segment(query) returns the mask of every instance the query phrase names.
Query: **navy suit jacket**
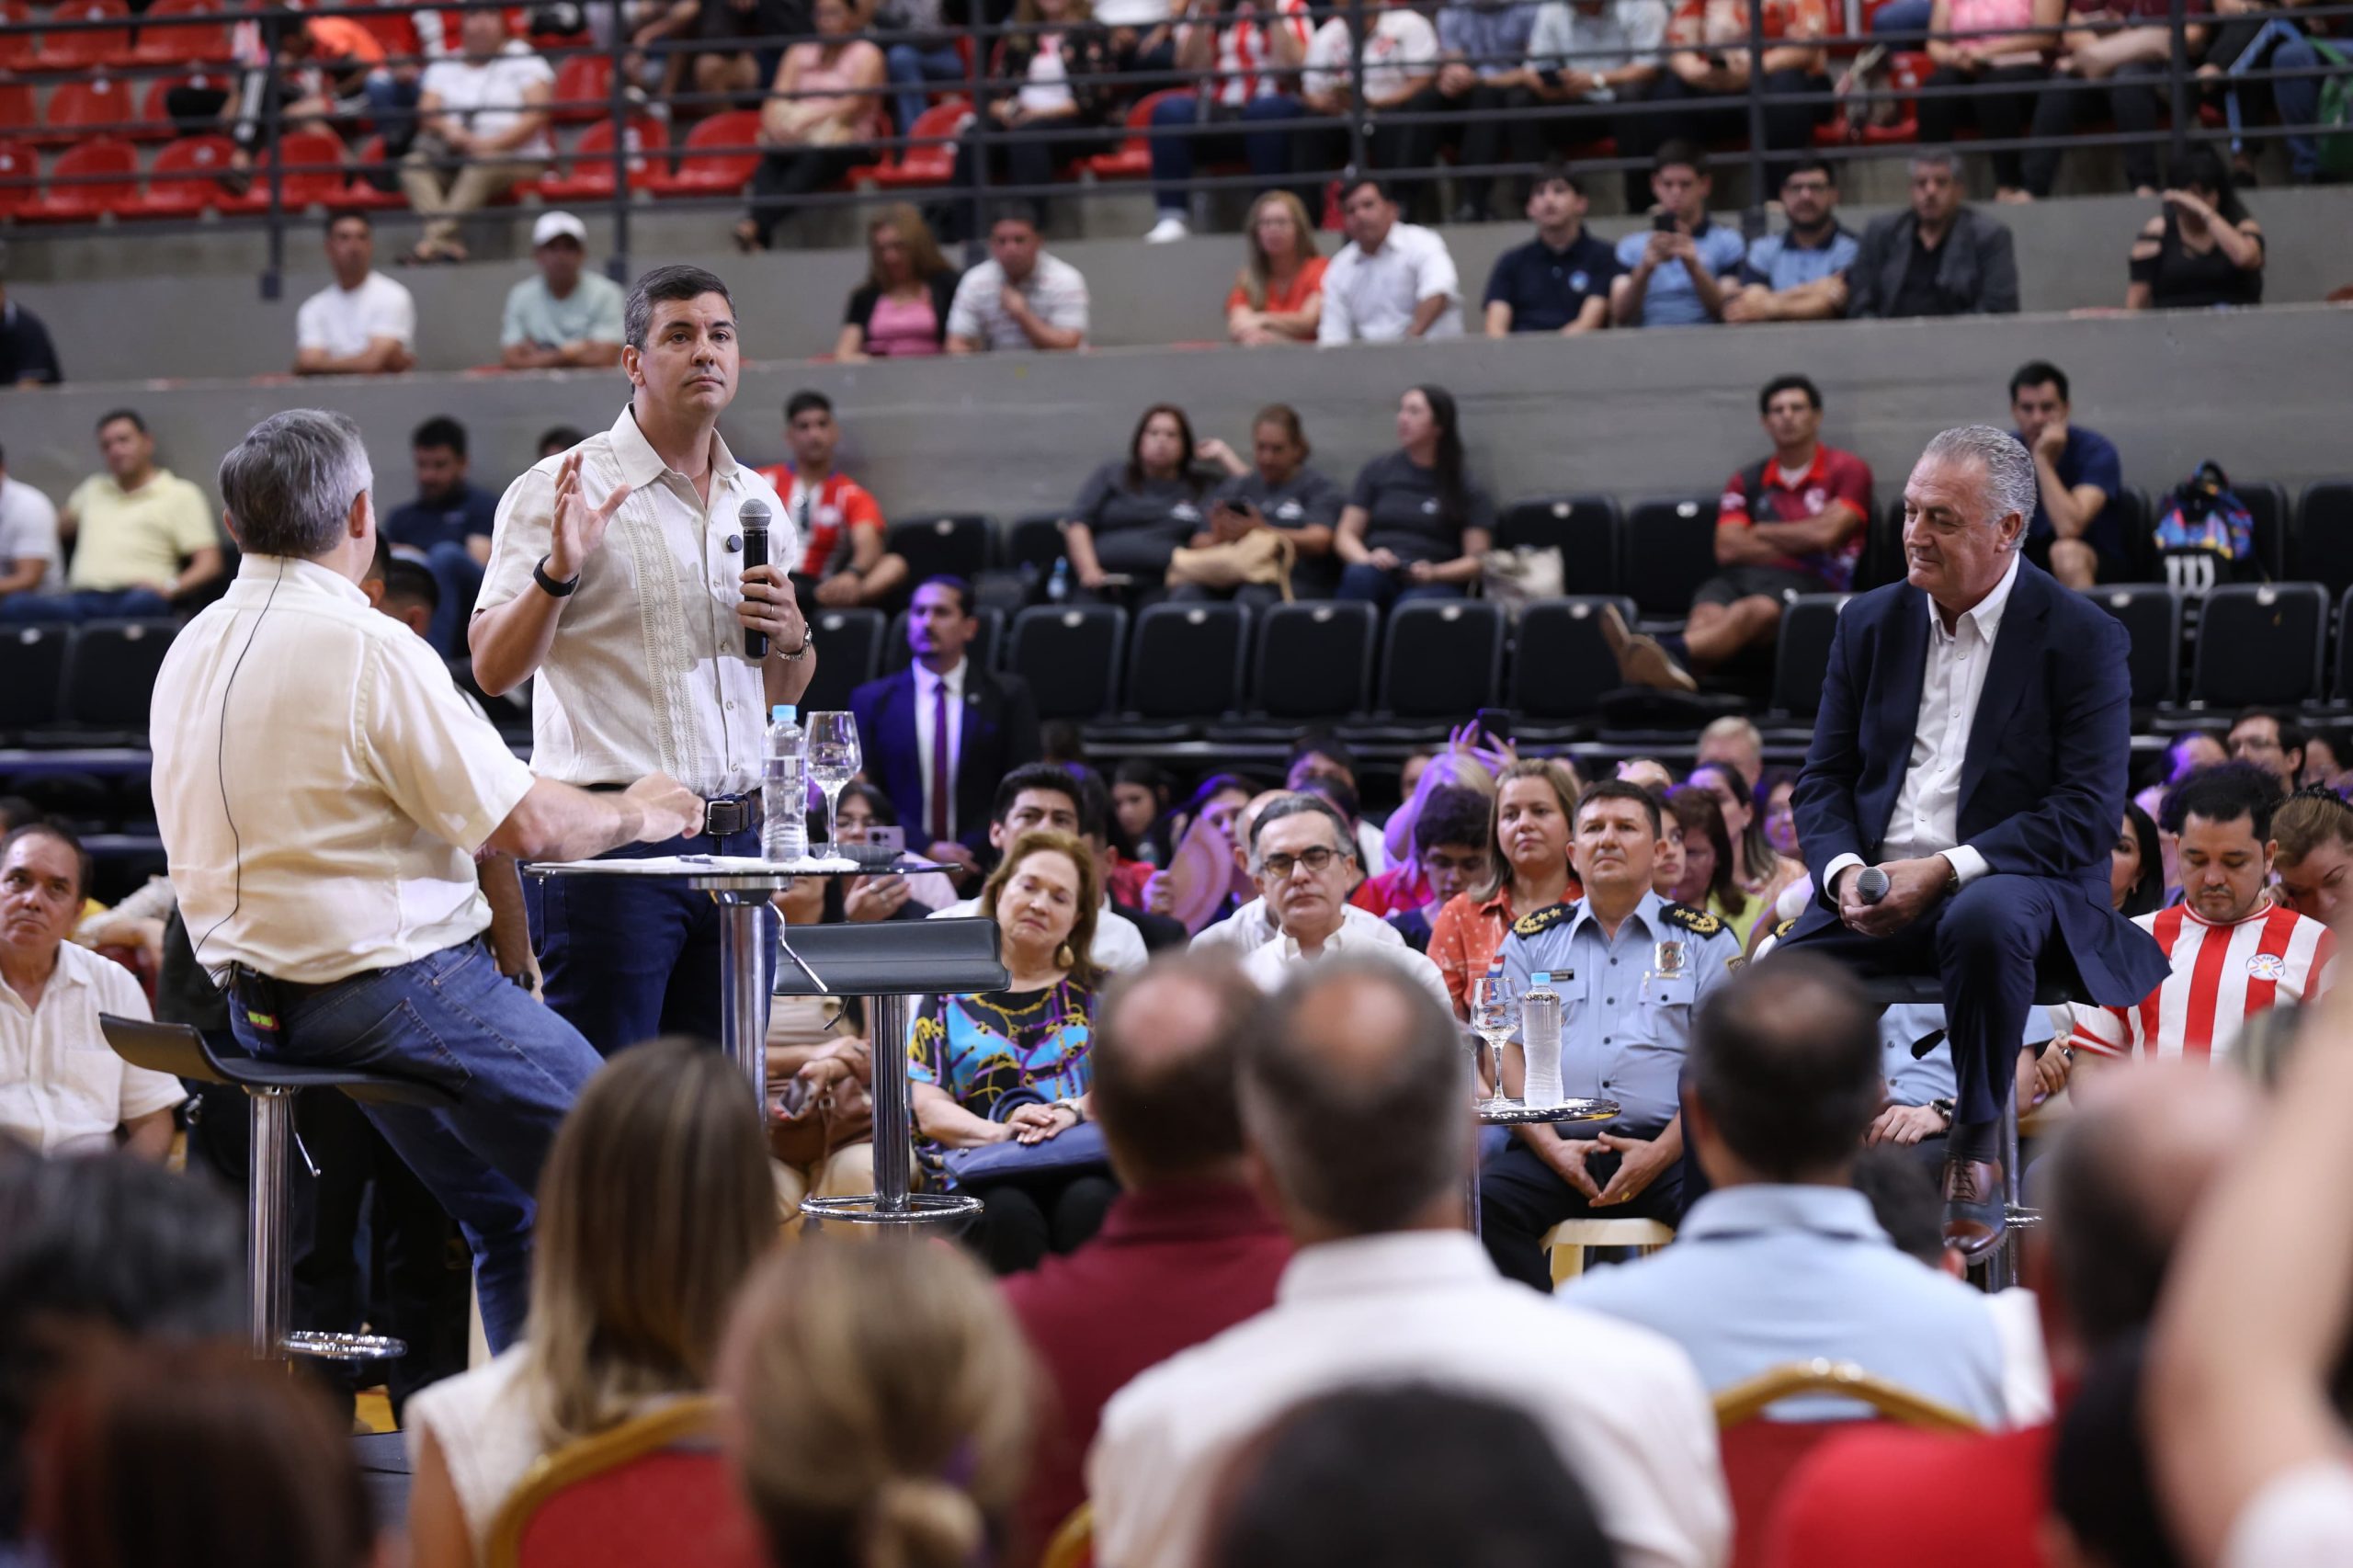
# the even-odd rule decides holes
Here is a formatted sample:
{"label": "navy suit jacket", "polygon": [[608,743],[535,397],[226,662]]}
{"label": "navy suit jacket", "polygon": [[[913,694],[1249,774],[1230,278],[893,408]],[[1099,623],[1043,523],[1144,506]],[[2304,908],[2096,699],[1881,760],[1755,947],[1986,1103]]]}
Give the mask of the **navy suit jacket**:
{"label": "navy suit jacket", "polygon": [[[986,671],[968,660],[964,681],[964,708],[953,787],[959,841],[986,858],[990,812],[996,788],[1006,772],[1040,757],[1039,722],[1034,699],[1025,681],[1017,676]],[[917,691],[913,666],[856,687],[849,703],[858,728],[865,773],[896,806],[912,848],[927,829],[924,820],[925,790],[916,725]]]}
{"label": "navy suit jacket", "polygon": [[[1958,839],[1984,855],[1989,873],[2031,876],[2058,882],[2060,936],[2094,1001],[2126,1006],[2143,999],[2169,971],[2156,943],[2112,910],[2109,870],[2126,801],[2131,738],[2127,633],[2107,611],[2023,560],[2002,617],[1964,756],[1958,812]],[[1916,731],[1928,649],[1930,603],[1923,590],[1901,582],[1850,599],[1838,617],[1813,742],[1791,801],[1795,824],[1818,890],[1825,866],[1845,853],[1876,864],[1908,767]],[[1836,923],[1837,912],[1825,889],[1797,926],[1801,935]]]}

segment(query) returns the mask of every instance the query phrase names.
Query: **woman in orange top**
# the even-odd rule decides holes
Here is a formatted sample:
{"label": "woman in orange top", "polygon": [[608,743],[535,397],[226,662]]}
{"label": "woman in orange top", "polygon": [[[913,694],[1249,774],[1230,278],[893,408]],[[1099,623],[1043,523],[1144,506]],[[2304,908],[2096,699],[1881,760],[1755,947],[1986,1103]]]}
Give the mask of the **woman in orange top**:
{"label": "woman in orange top", "polygon": [[1472,981],[1488,971],[1516,920],[1583,894],[1568,857],[1579,784],[1570,767],[1554,759],[1527,759],[1511,763],[1499,772],[1492,835],[1501,856],[1487,884],[1451,898],[1433,921],[1427,956],[1438,964],[1459,1017],[1467,1019]]}
{"label": "woman in orange top", "polygon": [[1318,252],[1314,231],[1302,201],[1289,190],[1264,193],[1253,205],[1246,224],[1250,255],[1227,301],[1229,336],[1241,346],[1312,343],[1316,339],[1322,311],[1322,287],[1326,261]]}

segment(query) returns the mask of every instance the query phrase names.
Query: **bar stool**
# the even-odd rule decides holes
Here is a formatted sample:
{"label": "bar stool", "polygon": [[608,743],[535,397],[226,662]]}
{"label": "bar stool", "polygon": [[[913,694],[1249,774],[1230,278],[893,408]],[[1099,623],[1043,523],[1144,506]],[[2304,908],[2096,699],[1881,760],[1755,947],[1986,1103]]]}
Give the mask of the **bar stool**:
{"label": "bar stool", "polygon": [[288,1234],[290,1220],[287,1161],[292,1096],[303,1089],[336,1089],[359,1102],[446,1108],[458,1103],[456,1095],[420,1081],[347,1067],[263,1061],[241,1051],[222,1052],[194,1028],[101,1014],[100,1028],[113,1051],[134,1065],[185,1079],[238,1086],[248,1096],[250,1130],[248,1199],[251,1346],[256,1358],[282,1360],[293,1357],[352,1362],[399,1358],[407,1346],[388,1335],[290,1331]]}
{"label": "bar stool", "polygon": [[[2004,1100],[2001,1132],[2005,1190],[2005,1230],[2002,1243],[1984,1264],[1984,1285],[1989,1291],[1998,1291],[2020,1283],[2023,1229],[2040,1224],[2040,1212],[2022,1204],[2022,1174],[2019,1168],[2018,1113],[2015,1085],[2017,1065],[2014,1054],[2006,1069],[2012,1074],[2012,1090]],[[1942,1006],[1942,982],[1936,976],[1893,976],[1864,979],[1860,983],[1870,1003],[1882,1010],[1897,1006],[1922,1005]],[[2075,976],[2040,976],[2034,996],[2037,1007],[2088,1001]]]}
{"label": "bar stool", "polygon": [[1555,1290],[1583,1275],[1589,1249],[1604,1247],[1636,1247],[1646,1257],[1674,1241],[1675,1229],[1662,1221],[1639,1218],[1589,1219],[1564,1221],[1545,1233],[1540,1244],[1548,1255]]}
{"label": "bar stool", "polygon": [[875,1192],[870,1197],[807,1198],[801,1212],[818,1221],[903,1227],[965,1221],[981,1211],[978,1200],[961,1195],[912,1192],[913,1120],[906,1049],[910,999],[915,994],[972,994],[1001,991],[1009,983],[995,922],[983,917],[796,926],[784,931],[785,961],[777,964],[773,991],[779,996],[860,996],[870,1003]]}

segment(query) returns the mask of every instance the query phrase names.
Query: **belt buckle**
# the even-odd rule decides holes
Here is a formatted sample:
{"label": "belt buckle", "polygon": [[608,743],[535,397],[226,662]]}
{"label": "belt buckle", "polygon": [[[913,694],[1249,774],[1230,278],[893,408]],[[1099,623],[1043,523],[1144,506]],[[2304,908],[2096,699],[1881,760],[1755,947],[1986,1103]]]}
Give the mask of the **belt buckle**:
{"label": "belt buckle", "polygon": [[704,830],[708,835],[718,838],[744,831],[749,824],[749,810],[745,800],[741,796],[707,801]]}

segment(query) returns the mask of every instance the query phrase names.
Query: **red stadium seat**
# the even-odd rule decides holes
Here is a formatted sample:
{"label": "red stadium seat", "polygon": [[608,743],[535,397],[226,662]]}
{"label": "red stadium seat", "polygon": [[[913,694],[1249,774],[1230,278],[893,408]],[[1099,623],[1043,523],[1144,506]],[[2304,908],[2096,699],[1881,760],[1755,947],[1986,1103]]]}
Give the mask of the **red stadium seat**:
{"label": "red stadium seat", "polygon": [[1097,180],[1142,178],[1150,173],[1149,140],[1146,132],[1154,111],[1161,101],[1179,95],[1182,89],[1164,89],[1147,95],[1131,107],[1127,118],[1128,135],[1120,146],[1112,153],[1097,154],[1084,161],[1084,165]]}
{"label": "red stadium seat", "polygon": [[285,210],[297,213],[313,205],[335,205],[345,192],[348,178],[342,141],[331,132],[311,131],[291,132],[282,136],[276,154],[266,153],[255,160],[253,185],[244,196],[225,199],[218,205],[222,212],[247,215],[267,211],[269,205],[268,171],[280,157],[284,170],[281,202]]}
{"label": "red stadium seat", "polygon": [[[137,152],[127,142],[102,137],[68,148],[50,172],[48,187],[40,199],[18,209],[19,222],[89,222],[113,209],[137,206]],[[62,183],[101,176],[119,176],[94,183]]]}
{"label": "red stadium seat", "polygon": [[557,71],[551,97],[557,107],[551,117],[558,124],[583,124],[603,118],[609,121],[609,99],[612,82],[611,60],[604,54],[573,54],[563,58]]}
{"label": "red stadium seat", "polygon": [[684,142],[682,162],[674,175],[651,174],[648,187],[661,195],[733,195],[740,192],[756,169],[761,154],[756,151],[718,153],[700,150],[708,148],[749,148],[756,142],[760,117],[756,111],[741,110],[712,115],[697,123]]}
{"label": "red stadium seat", "polygon": [[39,173],[38,154],[28,145],[13,142],[0,142],[0,217],[12,216],[38,198],[37,179]]}
{"label": "red stadium seat", "polygon": [[387,168],[383,137],[372,135],[358,146],[356,169],[348,186],[330,199],[328,204],[336,210],[379,210],[406,208],[408,199],[400,186],[395,172],[387,189],[368,176]]}
{"label": "red stadium seat", "polygon": [[1898,51],[1890,52],[1887,61],[1889,85],[1893,91],[1904,95],[1900,106],[1900,119],[1891,126],[1865,125],[1861,139],[1866,145],[1891,145],[1916,142],[1918,130],[1916,94],[1933,70],[1933,62],[1924,51]]}
{"label": "red stadium seat", "polygon": [[41,145],[65,145],[98,136],[119,137],[129,134],[130,122],[138,117],[130,84],[102,75],[87,81],[66,82],[51,88],[42,126],[32,138]]}
{"label": "red stadium seat", "polygon": [[[129,26],[43,31],[41,45],[30,62],[33,70],[53,72],[83,72],[115,63],[129,63],[133,56]],[[124,0],[71,0],[51,11],[49,22],[91,22],[130,17]]]}
{"label": "red stadium seat", "polygon": [[[27,32],[0,33],[0,73],[28,69],[36,52],[33,34]],[[21,0],[0,0],[0,24],[21,26],[31,24],[33,17],[29,6]]]}
{"label": "red stadium seat", "polygon": [[[617,182],[616,163],[611,157],[613,136],[611,121],[604,120],[589,126],[572,149],[568,174],[548,173],[539,183],[542,201],[556,204],[609,199]],[[631,189],[643,188],[658,168],[655,162],[666,148],[666,124],[650,117],[640,117],[630,121],[626,161]]]}
{"label": "red stadium seat", "polygon": [[952,177],[956,149],[953,142],[972,118],[971,105],[960,97],[930,107],[919,115],[908,135],[919,138],[926,137],[949,139],[933,144],[906,146],[877,166],[863,172],[862,180],[873,186],[887,188],[947,185]]}
{"label": "red stadium seat", "polygon": [[220,7],[211,0],[155,0],[142,16],[135,55],[141,64],[171,65],[226,62],[232,58],[229,24],[216,19]]}
{"label": "red stadium seat", "polygon": [[35,90],[28,83],[0,83],[0,138],[28,139],[36,135],[41,128]]}
{"label": "red stadium seat", "polygon": [[209,135],[179,139],[160,150],[149,170],[146,194],[135,206],[119,210],[120,217],[189,218],[234,199],[219,183],[219,177],[231,168],[234,144],[227,136]]}
{"label": "red stadium seat", "polygon": [[714,1401],[688,1400],[558,1449],[511,1493],[491,1527],[486,1558],[519,1568],[613,1568],[654,1562],[693,1562],[713,1568],[754,1568],[764,1560],[757,1528],[742,1503],[710,1434]]}

